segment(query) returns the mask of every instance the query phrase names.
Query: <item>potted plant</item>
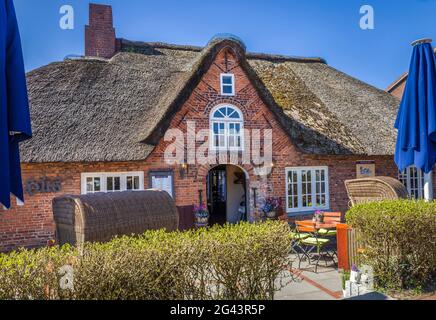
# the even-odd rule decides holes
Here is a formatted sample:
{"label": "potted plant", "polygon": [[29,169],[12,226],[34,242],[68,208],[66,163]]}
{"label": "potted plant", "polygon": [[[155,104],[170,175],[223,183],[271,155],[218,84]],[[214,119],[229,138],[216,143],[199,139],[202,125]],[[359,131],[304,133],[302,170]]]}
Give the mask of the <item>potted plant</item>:
{"label": "potted plant", "polygon": [[266,198],[262,207],[261,208],[262,212],[266,215],[267,218],[272,219],[276,218],[277,216],[277,210],[279,210],[281,206],[281,202],[280,198],[273,197],[270,197]]}
{"label": "potted plant", "polygon": [[324,221],[324,213],[321,211],[316,211],[314,215],[313,221],[319,223],[323,223]]}
{"label": "potted plant", "polygon": [[360,283],[361,272],[360,271],[355,264],[353,264],[351,269],[350,276],[350,281],[354,283]]}
{"label": "potted plant", "polygon": [[194,210],[195,222],[196,227],[207,227],[209,223],[209,218],[210,216],[206,206],[207,205],[201,204],[198,206],[194,206]]}

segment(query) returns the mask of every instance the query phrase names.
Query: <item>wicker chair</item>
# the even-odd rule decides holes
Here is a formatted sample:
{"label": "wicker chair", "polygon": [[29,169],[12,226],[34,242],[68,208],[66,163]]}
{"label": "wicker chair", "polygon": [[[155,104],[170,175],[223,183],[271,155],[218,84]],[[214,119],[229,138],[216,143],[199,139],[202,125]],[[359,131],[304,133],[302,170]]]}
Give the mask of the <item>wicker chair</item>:
{"label": "wicker chair", "polygon": [[167,192],[153,190],[146,191],[111,193],[104,193],[76,196],[70,195],[58,197],[53,200],[53,211],[56,228],[57,239],[59,244],[81,245],[85,242],[106,242],[119,235],[141,234],[147,230],[165,229],[169,231],[178,230],[179,220],[178,212],[173,200]]}
{"label": "wicker chair", "polygon": [[404,199],[409,197],[406,187],[399,181],[390,177],[375,177],[373,178],[369,178],[350,180],[345,181],[347,192],[352,206],[362,203],[387,200]]}

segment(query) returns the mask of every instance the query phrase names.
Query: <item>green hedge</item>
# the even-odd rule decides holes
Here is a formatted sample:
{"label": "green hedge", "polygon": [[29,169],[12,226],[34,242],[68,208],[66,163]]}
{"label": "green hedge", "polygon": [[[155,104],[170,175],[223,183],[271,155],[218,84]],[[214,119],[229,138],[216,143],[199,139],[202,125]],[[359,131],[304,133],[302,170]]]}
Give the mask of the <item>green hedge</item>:
{"label": "green hedge", "polygon": [[[289,242],[289,230],[286,224],[275,222],[260,224],[241,224],[233,226],[216,227],[196,231],[168,233],[164,231],[150,231],[139,237],[122,237],[105,244],[86,244],[83,248],[79,249],[68,246],[16,252],[0,255],[0,299],[97,299],[101,300],[128,299],[152,300],[157,299],[272,299],[275,292],[281,288],[288,264]],[[71,266],[74,273],[73,290],[61,289],[60,285],[66,277],[58,271],[64,266]]]}
{"label": "green hedge", "polygon": [[436,202],[431,202],[404,200],[390,201],[369,203],[355,206],[346,215],[347,222],[357,231],[359,245],[365,249],[361,255],[362,262],[373,266],[376,278],[376,285],[380,288],[396,290],[401,289],[423,288],[436,280]]}

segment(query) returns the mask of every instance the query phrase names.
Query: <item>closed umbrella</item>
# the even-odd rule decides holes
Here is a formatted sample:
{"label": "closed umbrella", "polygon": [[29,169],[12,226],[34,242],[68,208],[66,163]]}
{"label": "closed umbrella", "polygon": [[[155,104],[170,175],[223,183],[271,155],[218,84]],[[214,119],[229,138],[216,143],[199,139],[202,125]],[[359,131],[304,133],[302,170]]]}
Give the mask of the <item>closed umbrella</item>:
{"label": "closed umbrella", "polygon": [[31,137],[31,128],[26,83],[20,39],[15,12],[12,0],[0,0],[0,203],[9,209],[11,204],[10,195],[12,194],[23,201],[23,192],[21,176],[19,149],[19,143]]}
{"label": "closed umbrella", "polygon": [[433,168],[436,161],[436,61],[430,38],[416,41],[412,45],[414,46],[411,64],[407,81],[396,122],[395,127],[398,131],[398,135],[395,153],[395,161],[401,172],[411,165],[422,170],[426,175],[426,188],[425,193],[427,198],[431,198],[431,185],[429,175]]}

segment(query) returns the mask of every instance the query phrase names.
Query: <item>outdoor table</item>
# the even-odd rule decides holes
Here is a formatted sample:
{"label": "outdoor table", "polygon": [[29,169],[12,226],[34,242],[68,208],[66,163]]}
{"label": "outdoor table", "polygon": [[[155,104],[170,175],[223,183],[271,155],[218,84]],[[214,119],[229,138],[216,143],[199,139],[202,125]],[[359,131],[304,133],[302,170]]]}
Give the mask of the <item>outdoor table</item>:
{"label": "outdoor table", "polygon": [[300,222],[310,224],[314,224],[314,225],[317,230],[324,229],[330,230],[332,229],[336,229],[336,227],[338,223],[334,222],[322,223],[316,222],[318,223],[314,223],[313,220],[304,220]]}

